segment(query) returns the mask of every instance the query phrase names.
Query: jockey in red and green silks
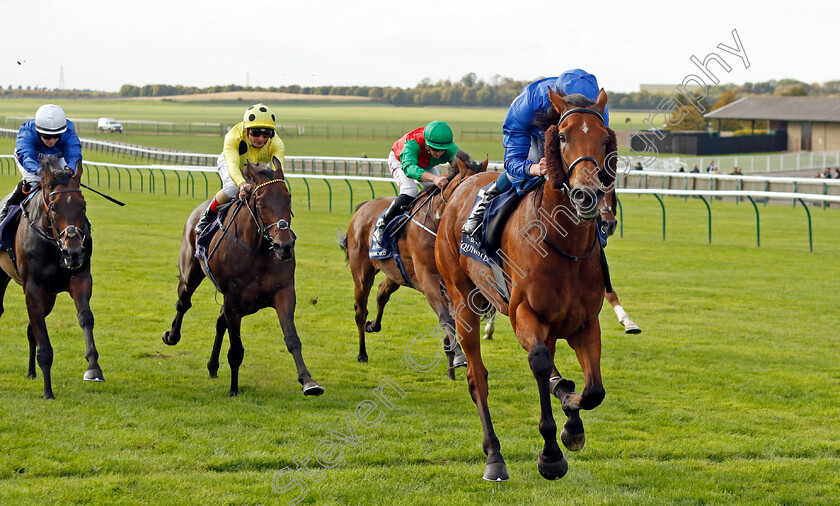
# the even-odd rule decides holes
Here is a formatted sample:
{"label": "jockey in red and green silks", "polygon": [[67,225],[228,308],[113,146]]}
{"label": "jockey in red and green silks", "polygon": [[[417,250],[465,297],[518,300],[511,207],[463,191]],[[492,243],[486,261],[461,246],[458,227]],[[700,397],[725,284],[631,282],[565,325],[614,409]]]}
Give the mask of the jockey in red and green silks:
{"label": "jockey in red and green silks", "polygon": [[374,232],[373,243],[380,245],[386,224],[402,212],[405,206],[412,202],[419,192],[417,186],[418,181],[424,188],[434,184],[441,189],[445,188],[448,181],[446,176],[441,176],[436,166],[453,162],[458,149],[453,140],[452,130],[444,121],[433,121],[425,127],[416,129],[406,134],[393,144],[388,160],[391,173],[399,187],[400,192],[389,208],[377,222]]}

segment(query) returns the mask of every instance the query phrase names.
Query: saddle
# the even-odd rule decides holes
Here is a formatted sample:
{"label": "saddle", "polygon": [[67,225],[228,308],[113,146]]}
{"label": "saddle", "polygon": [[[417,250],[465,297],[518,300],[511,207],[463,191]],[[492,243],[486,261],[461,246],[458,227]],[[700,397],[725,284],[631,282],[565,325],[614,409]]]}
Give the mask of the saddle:
{"label": "saddle", "polygon": [[29,194],[20,205],[10,205],[8,209],[6,217],[0,225],[0,250],[11,250],[14,246],[15,236],[22,212],[22,207],[27,204],[40,189],[36,189]]}

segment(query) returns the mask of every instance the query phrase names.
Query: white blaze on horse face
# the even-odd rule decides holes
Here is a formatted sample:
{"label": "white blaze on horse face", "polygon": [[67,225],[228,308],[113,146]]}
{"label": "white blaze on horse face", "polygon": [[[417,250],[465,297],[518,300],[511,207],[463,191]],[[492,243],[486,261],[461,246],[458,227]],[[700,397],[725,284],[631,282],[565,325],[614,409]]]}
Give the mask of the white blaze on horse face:
{"label": "white blaze on horse face", "polygon": [[70,203],[71,199],[70,195],[67,195],[66,200],[67,203]]}
{"label": "white blaze on horse face", "polygon": [[584,134],[586,134],[588,131],[589,130],[587,124],[585,120],[582,125],[582,129]]}

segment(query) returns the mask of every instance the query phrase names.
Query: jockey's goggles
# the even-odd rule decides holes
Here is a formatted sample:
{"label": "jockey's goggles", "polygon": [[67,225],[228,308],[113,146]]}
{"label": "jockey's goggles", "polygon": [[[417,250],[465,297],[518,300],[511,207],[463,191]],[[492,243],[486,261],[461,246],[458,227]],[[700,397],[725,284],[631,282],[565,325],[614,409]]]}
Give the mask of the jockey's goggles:
{"label": "jockey's goggles", "polygon": [[52,140],[60,138],[61,135],[59,134],[52,135],[44,134],[39,134],[42,139],[47,140]]}
{"label": "jockey's goggles", "polygon": [[252,128],[248,129],[249,136],[250,135],[254,137],[259,137],[272,138],[275,133],[274,129],[266,128]]}

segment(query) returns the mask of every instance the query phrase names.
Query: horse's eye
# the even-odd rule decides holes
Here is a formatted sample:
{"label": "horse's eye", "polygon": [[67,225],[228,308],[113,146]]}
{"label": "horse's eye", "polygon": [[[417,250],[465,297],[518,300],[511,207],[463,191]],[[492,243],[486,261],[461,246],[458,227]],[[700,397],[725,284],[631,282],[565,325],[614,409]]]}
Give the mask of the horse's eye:
{"label": "horse's eye", "polygon": [[560,133],[559,135],[558,133],[558,140],[561,142],[566,142],[566,139],[564,134]]}

